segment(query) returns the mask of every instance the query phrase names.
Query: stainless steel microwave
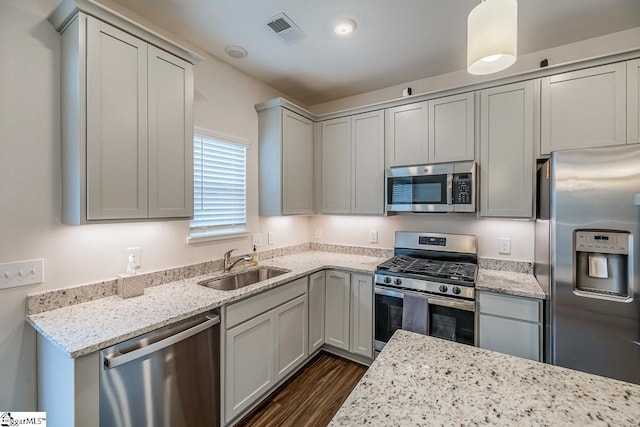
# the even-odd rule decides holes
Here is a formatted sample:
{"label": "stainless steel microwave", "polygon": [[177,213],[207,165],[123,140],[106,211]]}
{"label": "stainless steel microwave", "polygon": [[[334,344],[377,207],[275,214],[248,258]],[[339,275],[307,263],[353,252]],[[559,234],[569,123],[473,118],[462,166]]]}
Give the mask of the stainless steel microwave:
{"label": "stainless steel microwave", "polygon": [[399,167],[394,167],[386,170],[385,174],[386,188],[385,194],[387,212],[476,212],[476,162],[456,162],[439,164]]}

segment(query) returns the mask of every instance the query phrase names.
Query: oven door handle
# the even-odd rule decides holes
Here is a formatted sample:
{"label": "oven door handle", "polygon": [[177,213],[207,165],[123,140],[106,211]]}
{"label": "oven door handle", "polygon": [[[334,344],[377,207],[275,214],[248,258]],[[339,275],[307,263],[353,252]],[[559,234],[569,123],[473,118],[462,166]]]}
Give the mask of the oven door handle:
{"label": "oven door handle", "polygon": [[[466,301],[441,297],[432,295],[428,295],[428,305],[435,305],[447,307],[455,309],[459,309],[472,312],[475,311],[475,302],[471,301]],[[376,285],[374,288],[374,294],[379,295],[403,299],[404,299],[404,294],[408,293],[417,295],[426,296],[424,293],[401,290],[403,291],[394,290]]]}

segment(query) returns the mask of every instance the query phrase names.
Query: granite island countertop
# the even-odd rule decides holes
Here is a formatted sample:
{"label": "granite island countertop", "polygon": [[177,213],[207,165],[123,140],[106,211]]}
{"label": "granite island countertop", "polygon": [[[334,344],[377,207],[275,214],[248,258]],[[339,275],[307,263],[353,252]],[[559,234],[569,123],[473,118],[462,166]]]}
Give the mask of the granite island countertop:
{"label": "granite island countertop", "polygon": [[[65,354],[73,359],[187,318],[268,290],[320,270],[332,268],[359,273],[372,274],[378,264],[386,258],[325,252],[309,251],[301,253],[275,258],[260,262],[260,266],[266,266],[286,269],[291,271],[283,275],[232,291],[220,291],[197,285],[198,281],[228,275],[221,272],[193,277],[157,286],[147,287],[144,295],[124,300],[117,296],[111,296],[87,302],[27,316],[27,322]],[[236,268],[231,274],[243,271],[250,268]]]}
{"label": "granite island countertop", "polygon": [[385,426],[478,425],[533,425],[537,426],[594,425],[640,426],[640,385],[632,384],[464,345],[436,338],[398,330],[390,340],[332,420],[330,427],[373,425]]}

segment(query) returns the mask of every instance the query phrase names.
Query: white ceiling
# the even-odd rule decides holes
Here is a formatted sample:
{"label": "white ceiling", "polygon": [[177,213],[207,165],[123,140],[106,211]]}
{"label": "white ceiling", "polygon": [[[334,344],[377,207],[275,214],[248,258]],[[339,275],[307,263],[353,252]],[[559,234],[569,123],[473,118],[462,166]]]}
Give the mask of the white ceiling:
{"label": "white ceiling", "polygon": [[[466,21],[468,13],[481,0],[115,0],[119,3],[237,68],[267,83],[292,97],[310,105],[466,68]],[[640,26],[640,0],[519,0],[518,52],[523,54]],[[284,11],[306,34],[306,38],[289,46],[264,25],[271,17]],[[357,21],[357,29],[349,38],[343,39],[333,34],[333,25],[340,17],[348,17]],[[240,45],[249,51],[248,57],[237,60],[226,55],[223,48],[228,45]]]}

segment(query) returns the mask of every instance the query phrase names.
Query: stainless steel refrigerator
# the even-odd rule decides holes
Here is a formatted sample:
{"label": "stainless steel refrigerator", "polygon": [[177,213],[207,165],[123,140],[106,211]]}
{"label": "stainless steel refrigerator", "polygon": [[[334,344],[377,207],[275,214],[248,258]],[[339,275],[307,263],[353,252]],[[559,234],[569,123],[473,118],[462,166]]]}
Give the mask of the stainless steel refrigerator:
{"label": "stainless steel refrigerator", "polygon": [[636,146],[573,150],[552,153],[550,160],[538,170],[538,219],[536,223],[535,274],[550,296],[545,313],[547,330],[545,346],[546,359],[549,363],[595,374],[640,384],[640,242],[640,147]]}

